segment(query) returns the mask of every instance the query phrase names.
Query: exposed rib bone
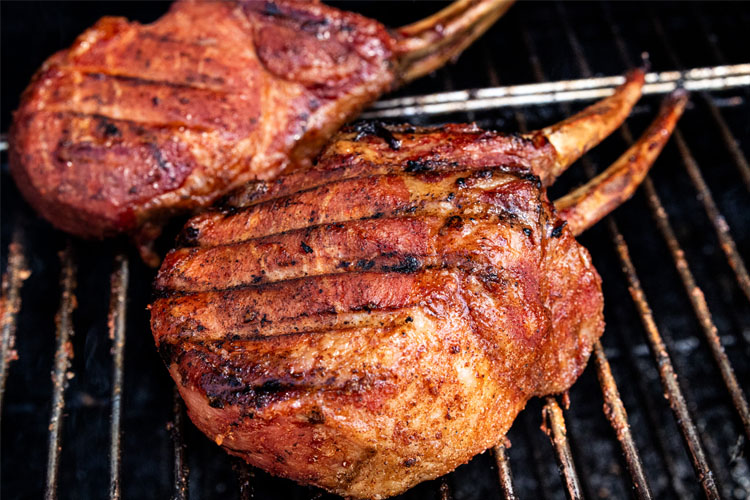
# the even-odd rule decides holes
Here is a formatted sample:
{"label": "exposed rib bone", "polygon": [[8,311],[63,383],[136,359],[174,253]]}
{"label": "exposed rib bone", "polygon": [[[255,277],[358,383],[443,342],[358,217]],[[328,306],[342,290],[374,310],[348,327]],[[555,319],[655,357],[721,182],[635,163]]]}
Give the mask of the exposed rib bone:
{"label": "exposed rib bone", "polygon": [[656,119],[636,142],[606,170],[588,182],[555,202],[559,215],[568,222],[568,226],[575,236],[582,233],[625,201],[630,198],[665,145],[685,107],[688,97],[687,92],[681,89],[672,93],[665,100]]}
{"label": "exposed rib bone", "polygon": [[556,124],[527,135],[532,138],[542,135],[554,146],[558,154],[558,159],[554,168],[550,171],[537,172],[545,185],[549,185],[575,161],[609,135],[625,121],[635,103],[640,97],[645,75],[644,70],[636,69],[628,73],[625,83],[619,87],[613,95],[589,106],[579,113]]}
{"label": "exposed rib bone", "polygon": [[404,83],[408,82],[433,71],[455,57],[484,32],[500,17],[505,13],[515,0],[457,0],[446,8],[429,17],[396,30],[403,38],[398,43],[396,47],[398,62],[397,72]]}

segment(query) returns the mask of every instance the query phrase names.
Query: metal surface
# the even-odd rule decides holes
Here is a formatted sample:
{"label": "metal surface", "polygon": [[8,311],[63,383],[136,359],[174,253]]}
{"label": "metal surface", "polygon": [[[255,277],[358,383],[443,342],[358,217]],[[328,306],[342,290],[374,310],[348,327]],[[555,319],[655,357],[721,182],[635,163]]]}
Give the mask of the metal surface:
{"label": "metal surface", "polygon": [[740,255],[725,218],[720,212],[695,160],[680,130],[675,130],[674,138],[683,160],[684,165],[689,176],[699,194],[698,198],[702,203],[718,237],[721,243],[721,247],[735,273],[739,284],[746,297],[750,300],[750,276]]}
{"label": "metal surface", "polygon": [[254,496],[254,487],[253,489],[254,473],[252,467],[245,463],[245,462],[238,458],[234,462],[232,466],[237,476],[239,489],[239,494],[240,500],[251,500]]}
{"label": "metal surface", "polygon": [[[682,282],[705,336],[713,357],[719,368],[723,380],[729,392],[743,426],[746,438],[750,443],[750,409],[724,349],[703,292],[696,281],[670,222],[663,204],[651,179],[647,177],[642,185],[653,217],[662,236],[667,244]],[[746,160],[729,128],[710,96],[704,94],[703,99],[709,106],[710,112],[743,178],[747,181],[746,174],[750,174]],[[704,205],[710,218],[724,220],[720,214],[694,160],[687,149],[687,145],[681,135],[675,139],[688,169],[694,179],[702,197],[706,197]],[[742,261],[737,253],[735,243],[727,232],[723,233],[722,246],[729,245],[731,250],[727,254],[730,264],[735,271],[740,285],[747,296],[749,280]],[[613,30],[621,60],[626,64],[633,64],[627,55],[626,43],[618,31]],[[624,125],[621,129],[622,136],[627,144],[633,144],[633,138],[628,126]],[[723,58],[714,43],[715,56],[720,60]],[[677,62],[674,51],[669,50],[673,61]],[[664,41],[662,28],[659,32]],[[705,23],[701,26],[706,31]]]}
{"label": "metal surface", "polygon": [[[635,490],[640,498],[651,498],[652,495],[648,481],[644,473],[641,459],[631,434],[624,405],[620,398],[618,389],[600,342],[594,345],[594,356],[596,361],[597,373],[605,403],[604,410],[619,442],[632,478]],[[569,23],[562,4],[558,3],[558,12],[564,28],[567,40],[570,45],[582,74],[587,78],[591,78],[591,71],[585,58],[581,47]],[[528,32],[524,32],[524,39],[528,50],[531,55],[531,64],[537,80],[546,82],[546,77],[538,56],[535,45]],[[557,457],[564,457],[569,445],[561,439],[553,439],[552,443],[556,448]],[[594,176],[594,169],[588,157],[585,156],[580,160],[589,178]],[[563,477],[568,487],[569,498],[571,494],[569,480],[571,473],[562,468]],[[573,111],[565,104],[561,104],[561,109],[566,116],[570,116]]]}
{"label": "metal surface", "polygon": [[[726,147],[730,153],[747,189],[750,190],[750,167],[746,158],[739,147],[738,143],[711,97],[705,92],[701,92],[700,95],[709,108],[712,119],[715,125],[719,130]],[[672,43],[667,35],[661,22],[651,10],[650,19],[659,38],[673,64],[679,68],[683,67],[681,62],[675,51]],[[690,90],[707,90],[705,89],[687,89]],[[717,54],[719,59],[721,59],[720,54]]]}
{"label": "metal surface", "polygon": [[13,361],[14,355],[13,351],[16,326],[16,320],[21,304],[21,288],[24,281],[29,277],[30,272],[27,268],[22,239],[22,232],[19,228],[13,232],[13,239],[9,247],[8,267],[2,278],[2,296],[0,300],[0,323],[2,330],[0,348],[0,408],[1,410],[6,377],[9,365]]}
{"label": "metal surface", "polygon": [[53,392],[52,399],[52,411],[49,423],[49,438],[45,498],[49,500],[56,499],[58,494],[57,488],[58,478],[59,460],[62,442],[61,428],[65,403],[65,391],[68,379],[73,378],[73,373],[69,371],[70,363],[73,356],[73,348],[71,342],[73,334],[72,316],[76,303],[74,292],[76,284],[76,269],[73,259],[73,249],[69,240],[60,255],[62,266],[60,281],[61,295],[59,308],[56,319],[57,327],[57,337],[56,350],[52,375]]}
{"label": "metal surface", "polygon": [[111,426],[110,437],[110,499],[119,499],[121,495],[120,469],[121,465],[121,423],[124,359],[124,354],[126,335],[125,329],[127,293],[129,278],[129,264],[126,256],[121,254],[115,257],[114,263],[115,269],[111,277],[110,305],[108,323],[110,340],[112,340],[113,370]]}
{"label": "metal surface", "polygon": [[707,498],[712,499],[720,498],[697,428],[688,409],[667,349],[655,321],[632,262],[627,245],[614,220],[610,217],[606,221],[608,229],[616,247],[617,252],[620,257],[625,275],[629,285],[629,290],[640,314],[646,334],[658,367],[665,393],[690,452],[698,478]]}
{"label": "metal surface", "polygon": [[[715,499],[719,496],[697,429],[689,414],[669,356],[656,326],[630,257],[626,243],[613,218],[608,218],[608,228],[615,244],[628,280],[631,293],[640,313],[659,367],[664,388],[693,459],[693,463],[707,497]],[[651,211],[663,236],[667,243],[689,297],[698,316],[716,361],[745,427],[745,431],[748,436],[748,407],[722,346],[702,292],[697,286],[662,205],[650,178],[646,177],[644,186]],[[584,76],[591,76],[591,71],[583,51],[565,14],[563,4],[558,3],[558,10],[580,69]],[[634,64],[627,56],[626,44],[615,27],[616,23],[610,23],[611,28],[623,62],[628,65]],[[628,125],[624,124],[620,130],[626,144],[631,145],[634,141]],[[687,147],[680,133],[677,129],[674,135],[684,159]],[[586,165],[587,175],[592,178],[596,173],[590,165]],[[693,174],[702,181],[697,165],[692,164]],[[713,201],[705,183],[700,184],[708,198]],[[727,232],[728,245],[736,252],[733,241]],[[737,256],[740,268],[744,271],[741,259]],[[661,29],[662,41],[667,41]],[[629,467],[634,466],[628,458]],[[713,211],[718,212],[713,204]],[[623,448],[627,456],[627,449]]]}
{"label": "metal surface", "polygon": [[517,500],[517,495],[516,495],[513,483],[512,473],[505,445],[501,444],[493,447],[493,452],[498,472],[498,478],[504,500]]}
{"label": "metal surface", "polygon": [[22,230],[17,228],[13,233],[13,239],[9,247],[9,253],[7,269],[2,278],[2,297],[0,297],[0,413],[1,416],[2,405],[6,379],[10,363],[16,358],[14,348],[17,316],[21,305],[21,289],[25,280],[31,275],[27,267],[26,258],[24,252]]}
{"label": "metal surface", "polygon": [[440,500],[452,500],[453,496],[450,487],[448,483],[447,476],[442,476],[439,481],[439,496]]}
{"label": "metal surface", "polygon": [[626,410],[621,398],[608,361],[601,344],[598,340],[594,345],[593,354],[594,361],[597,369],[597,373],[604,397],[604,412],[614,430],[623,452],[629,472],[633,481],[634,495],[641,499],[649,499],[653,497],[638,450],[635,444],[629,424]]}
{"label": "metal surface", "polygon": [[545,403],[542,413],[543,419],[541,428],[547,435],[551,441],[554,447],[561,475],[564,480],[567,497],[572,500],[577,500],[583,498],[581,484],[580,480],[578,476],[567,436],[567,430],[562,410],[558,404],[554,397],[549,396],[545,398]]}
{"label": "metal surface", "polygon": [[[176,387],[173,392],[173,421],[168,425],[173,443],[173,456],[174,460],[173,467],[173,483],[172,500],[187,500],[189,491],[189,478],[190,472],[186,457],[187,453],[184,437],[184,425],[185,415],[182,400]],[[245,491],[250,491],[242,488],[243,496]],[[241,483],[245,486],[245,480]]]}
{"label": "metal surface", "polygon": [[[544,105],[585,100],[595,100],[611,95],[616,87],[625,82],[623,75],[606,77],[591,77],[582,79],[457,91],[442,92],[424,96],[407,97],[378,101],[369,110],[364,112],[362,117],[367,119],[400,117],[412,115],[429,115],[486,110],[514,106]],[[643,88],[643,95],[666,94],[681,86],[691,91],[708,90],[723,90],[750,85],[750,64],[732,65],[690,69],[685,71],[651,72],[646,75],[646,83]]]}

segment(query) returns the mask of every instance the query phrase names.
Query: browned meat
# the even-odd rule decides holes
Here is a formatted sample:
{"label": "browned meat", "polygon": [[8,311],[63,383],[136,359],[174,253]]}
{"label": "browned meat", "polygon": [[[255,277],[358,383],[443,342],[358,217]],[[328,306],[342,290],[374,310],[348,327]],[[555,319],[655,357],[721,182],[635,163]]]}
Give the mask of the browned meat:
{"label": "browned meat", "polygon": [[545,185],[622,121],[640,94],[643,75],[637,71],[617,94],[568,121],[526,136],[507,136],[460,124],[436,129],[380,128],[384,138],[351,130],[341,133],[311,170],[253,184],[230,198],[225,208],[194,217],[184,228],[181,247],[168,253],[155,284],[159,297],[152,306],[152,329],[157,344],[196,425],[230,453],[268,471],[347,496],[380,498],[396,494],[419,482],[445,473],[499,442],[530,397],[565,391],[580,374],[603,328],[601,282],[587,252],[573,237],[631,194],[666,141],[684,106],[685,96],[674,96],[642,139],[601,176],[560,201],[563,217],[547,199]]}
{"label": "browned meat", "polygon": [[270,179],[288,166],[303,167],[339,127],[384,92],[436,68],[459,52],[502,14],[511,0],[463,0],[425,20],[392,33],[375,21],[312,1],[281,0],[267,1],[180,1],[157,22],[145,26],[119,18],[104,18],[80,36],[71,48],[57,53],[45,62],[24,94],[11,130],[11,169],[20,189],[33,206],[57,227],[80,236],[101,238],[124,232],[140,232],[143,240],[154,238],[165,219],[176,212],[194,211],[253,178]]}

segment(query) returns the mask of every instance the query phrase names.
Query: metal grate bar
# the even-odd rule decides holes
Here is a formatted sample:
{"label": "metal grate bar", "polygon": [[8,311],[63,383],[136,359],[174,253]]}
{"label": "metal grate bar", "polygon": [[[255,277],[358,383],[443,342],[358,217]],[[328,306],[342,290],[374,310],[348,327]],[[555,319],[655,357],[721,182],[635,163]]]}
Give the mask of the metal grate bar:
{"label": "metal grate bar", "polygon": [[[740,174],[747,189],[750,190],[750,167],[747,160],[730,130],[727,124],[710,96],[706,92],[701,92],[701,96],[708,106],[711,115],[733,160],[734,163]],[[659,19],[651,12],[651,20],[657,34],[668,56],[676,67],[682,67],[679,59],[671,43],[665,33],[662,25]]]}
{"label": "metal grate bar", "polygon": [[[233,459],[232,467],[237,476],[239,487],[239,494],[240,500],[251,500],[254,496],[254,472],[253,468],[240,458]],[[317,495],[312,497],[317,499]]]}
{"label": "metal grate bar", "polygon": [[641,499],[652,499],[652,493],[637,449],[631,433],[626,410],[622,401],[608,361],[601,344],[598,340],[593,348],[594,360],[596,365],[598,378],[602,389],[604,401],[604,412],[614,430],[625,456],[628,470],[632,478],[636,496]]}
{"label": "metal grate bar", "polygon": [[[651,491],[643,469],[643,465],[628,424],[627,415],[608,362],[598,340],[594,348],[598,378],[600,382],[605,403],[605,414],[614,430],[626,460],[627,467],[640,498],[651,498]],[[562,3],[557,3],[560,17],[564,26],[568,40],[574,52],[582,74],[586,77],[591,77],[591,71],[585,58],[579,42],[567,20]],[[533,41],[524,29],[524,39],[530,54],[530,62],[536,78],[541,81],[547,80]],[[588,157],[584,156],[581,161],[589,176],[593,176],[594,169]],[[570,108],[565,104],[561,104],[562,109],[567,116],[571,114]]]}
{"label": "metal grate bar", "polygon": [[9,251],[7,268],[2,278],[2,296],[0,300],[0,326],[1,330],[0,347],[0,416],[2,408],[4,389],[9,366],[16,356],[14,351],[17,316],[21,306],[21,289],[25,280],[30,276],[23,247],[23,231],[17,227],[13,233],[12,240],[9,246]]}
{"label": "metal grate bar", "polygon": [[730,232],[729,226],[717,207],[712,195],[701,173],[698,165],[680,131],[675,129],[674,137],[685,167],[691,180],[699,194],[699,200],[701,201],[720,242],[721,247],[725,254],[736,276],[739,286],[750,301],[750,277]]}
{"label": "metal grate bar", "polygon": [[718,128],[725,145],[731,156],[740,174],[747,189],[750,190],[750,166],[736,139],[733,135],[715,103],[713,99],[708,95],[702,92],[702,96],[707,105],[710,112]]}
{"label": "metal grate bar", "polygon": [[661,233],[666,241],[688,296],[707,340],[713,356],[719,368],[722,377],[742,422],[747,439],[750,443],[750,409],[727,356],[722,345],[718,330],[713,320],[702,290],[698,287],[673,230],[652,181],[648,177],[644,183],[644,187],[648,202]]}
{"label": "metal grate bar", "polygon": [[[750,300],[750,276],[732,238],[728,224],[718,209],[711,193],[701,173],[700,169],[680,131],[677,128],[673,134],[690,179],[699,193],[699,197],[720,241],[720,245],[736,275],[739,285],[748,299]],[[679,66],[679,61],[664,32],[660,22],[652,15],[652,21],[668,54],[675,65]],[[622,56],[627,59],[627,52],[625,43],[619,31],[612,31]],[[721,129],[722,125],[727,129],[729,139],[727,144],[733,144],[739,151],[736,141],[718,112],[718,108],[713,119],[719,118],[717,124]],[[710,104],[709,109],[715,106],[708,95],[704,95],[704,99]],[[739,150],[740,158],[747,162]],[[730,145],[730,154],[734,154]]]}
{"label": "metal grate bar", "polygon": [[532,470],[537,487],[537,497],[543,500],[558,498],[558,488],[553,489],[551,483],[552,480],[545,465],[546,460],[542,450],[546,450],[541,443],[542,436],[539,435],[537,421],[528,411],[519,413],[517,419],[522,419],[523,425],[522,430],[526,441],[529,445],[531,450],[531,460],[533,464]]}
{"label": "metal grate bar", "polygon": [[[424,115],[434,115],[461,112],[468,112],[514,106],[543,105],[584,100],[597,99],[611,95],[616,87],[624,82],[624,76],[614,76],[561,81],[446,92],[378,101],[367,111],[360,116],[365,119],[405,117],[417,114]],[[711,89],[726,89],[745,86],[750,86],[750,63],[702,68],[696,68],[686,71],[669,71],[658,73],[647,73],[643,94],[664,94],[676,89],[680,85],[691,91]]]}
{"label": "metal grate bar", "polygon": [[[559,472],[566,486],[566,492],[569,499],[582,498],[580,482],[573,461],[562,412],[553,397],[548,397],[542,411],[543,420],[542,428],[550,439],[555,451],[559,466]],[[537,77],[541,82],[545,79],[537,56],[533,48],[533,43],[524,29],[524,36],[528,46],[531,60]],[[526,121],[521,113],[517,111],[514,114],[521,133],[527,132]],[[489,74],[491,80],[500,81],[493,67],[490,67]],[[501,488],[505,489],[501,477]],[[506,462],[509,474],[510,469]],[[548,419],[548,415],[554,417]],[[550,420],[549,425],[546,420]]]}
{"label": "metal grate bar", "polygon": [[554,447],[561,475],[565,482],[567,498],[574,500],[583,498],[581,484],[577,474],[570,446],[567,437],[567,431],[562,410],[553,396],[547,396],[542,410],[543,422],[541,427],[550,439]]}
{"label": "metal grate bar", "polygon": [[498,477],[504,500],[517,500],[518,498],[515,492],[510,464],[505,445],[500,444],[493,448],[493,453],[498,471]]}
{"label": "metal grate bar", "polygon": [[187,454],[186,445],[184,439],[184,412],[182,400],[176,387],[173,392],[173,420],[168,425],[173,443],[174,462],[173,467],[174,480],[172,500],[187,500],[189,489],[189,468],[186,455]]}
{"label": "metal grate bar", "polygon": [[57,329],[56,334],[57,338],[52,379],[53,384],[52,409],[49,426],[49,440],[45,499],[50,500],[57,498],[57,488],[59,464],[59,456],[61,448],[61,427],[65,402],[64,395],[68,380],[72,374],[68,372],[73,354],[71,340],[74,333],[72,321],[72,314],[75,307],[74,291],[76,284],[76,269],[73,259],[73,251],[71,241],[67,240],[65,249],[59,254],[62,265],[60,284],[62,290],[59,309],[56,317]]}
{"label": "metal grate bar", "polygon": [[[496,445],[493,449],[493,453],[498,471],[498,476],[499,484],[505,500],[517,500],[517,496],[515,492],[510,461],[507,455],[507,448],[503,443]],[[492,85],[496,87],[500,86],[500,79],[495,68],[493,63],[487,64],[488,76]],[[519,127],[525,128],[526,124],[522,114],[516,110],[515,117]],[[492,60],[490,53],[485,43],[483,47],[485,54],[484,60],[488,61]]]}
{"label": "metal grate bar", "polygon": [[668,352],[654,319],[642,288],[634,266],[630,257],[628,247],[613,218],[608,216],[607,221],[609,230],[622,264],[629,286],[629,290],[641,317],[648,341],[654,355],[669,404],[675,415],[677,423],[681,430],[692,459],[700,483],[708,499],[718,499],[719,495],[696,427],[690,415]]}
{"label": "metal grate bar", "polygon": [[[746,436],[750,442],[750,412],[747,401],[739,384],[721,342],[717,327],[714,323],[702,290],[698,287],[663,206],[651,179],[647,176],[643,184],[649,207],[660,231],[667,244],[684,287],[693,307],[725,384],[729,392],[743,425]],[[625,42],[614,23],[610,23],[621,58],[625,64],[632,65],[627,51]],[[634,142],[633,137],[628,127],[625,123],[621,128],[621,133],[628,146]]]}
{"label": "metal grate bar", "polygon": [[446,476],[442,476],[439,481],[439,500],[452,500],[453,498],[452,492]]}
{"label": "metal grate bar", "polygon": [[119,499],[121,495],[120,470],[121,464],[121,424],[124,353],[126,333],[125,328],[127,292],[129,280],[129,262],[125,255],[120,254],[115,257],[114,264],[115,268],[111,278],[111,289],[109,315],[108,320],[109,336],[113,343],[112,347],[113,361],[112,408],[110,431],[111,438],[110,455],[110,499]]}
{"label": "metal grate bar", "polygon": [[[607,217],[608,228],[619,255],[625,273],[629,283],[629,289],[643,321],[647,336],[656,360],[663,386],[667,392],[667,396],[692,458],[694,467],[707,498],[720,498],[696,427],[689,414],[673,367],[665,345],[657,328],[630,257],[627,245],[613,218]],[[583,74],[591,74],[582,50],[578,44],[578,50],[574,50]],[[576,42],[575,35],[566,20],[566,16],[561,15],[569,38]],[[592,178],[596,173],[590,164],[584,163],[587,175]],[[622,129],[626,140],[633,141],[626,126]],[[562,15],[564,10],[561,3],[557,4]],[[624,48],[626,44],[620,39],[619,47]],[[613,35],[617,35],[619,31],[613,30]]]}

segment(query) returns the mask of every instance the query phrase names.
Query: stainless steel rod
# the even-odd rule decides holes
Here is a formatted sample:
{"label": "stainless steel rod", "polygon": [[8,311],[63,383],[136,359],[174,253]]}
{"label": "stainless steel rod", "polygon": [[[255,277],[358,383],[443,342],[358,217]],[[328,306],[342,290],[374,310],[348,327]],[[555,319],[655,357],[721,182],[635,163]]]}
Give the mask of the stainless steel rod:
{"label": "stainless steel rod", "polygon": [[[616,87],[624,82],[624,76],[617,75],[521,85],[492,87],[472,90],[452,91],[419,96],[399,98],[379,101],[363,114],[361,118],[370,118],[405,117],[417,114],[426,115],[493,109],[510,106],[544,105],[554,103],[599,99],[611,95]],[[720,90],[750,85],[750,63],[742,64],[718,66],[680,71],[653,72],[647,74],[642,94],[665,94],[681,86],[691,91],[706,90]]]}

